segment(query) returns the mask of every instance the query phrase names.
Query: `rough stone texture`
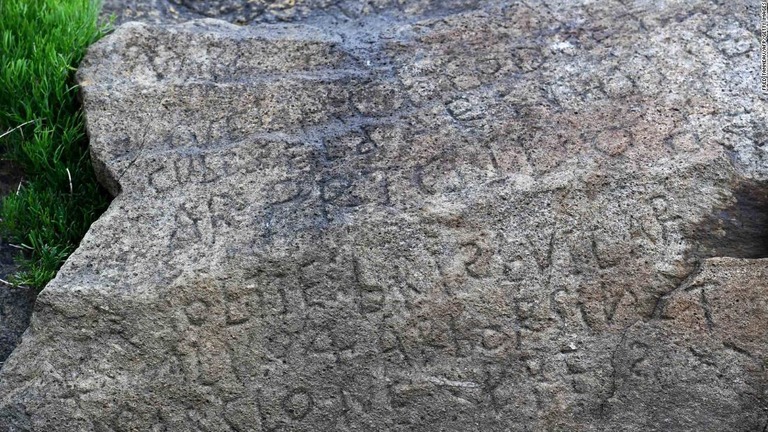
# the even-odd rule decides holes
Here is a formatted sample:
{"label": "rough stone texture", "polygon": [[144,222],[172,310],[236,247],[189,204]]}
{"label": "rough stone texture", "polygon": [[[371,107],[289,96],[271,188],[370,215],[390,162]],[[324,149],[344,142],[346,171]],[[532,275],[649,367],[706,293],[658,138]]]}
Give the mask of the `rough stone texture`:
{"label": "rough stone texture", "polygon": [[[368,2],[352,14],[322,2],[297,3],[299,23],[240,27],[213,19],[166,26],[129,23],[93,47],[80,73],[94,158],[102,181],[118,196],[37,302],[30,329],[0,374],[0,425],[3,430],[72,431],[764,431],[768,423],[766,375],[768,321],[765,242],[768,117],[758,83],[757,11],[745,1],[530,2]],[[212,0],[187,5],[224,5]]]}
{"label": "rough stone texture", "polygon": [[117,24],[135,20],[157,24],[180,23],[193,19],[210,18],[222,19],[237,24],[251,24],[285,22],[304,20],[319,20],[322,26],[334,26],[340,23],[349,23],[364,17],[369,18],[373,15],[382,14],[390,18],[394,17],[403,18],[422,16],[429,14],[442,15],[448,13],[472,8],[479,2],[466,0],[285,0],[104,0],[103,14],[104,18],[114,17]]}
{"label": "rough stone texture", "polygon": [[[0,367],[18,344],[22,335],[27,328],[32,314],[36,296],[36,290],[22,287],[10,287],[4,284],[0,288]],[[0,252],[0,271],[4,272],[3,276],[4,280],[17,269],[13,258],[16,250],[6,245]]]}
{"label": "rough stone texture", "polygon": [[206,18],[218,18],[241,24],[263,22],[270,22],[291,20],[308,15],[315,5],[330,4],[334,2],[326,0],[299,1],[298,8],[295,0],[271,1],[209,0],[107,0],[102,12],[105,17],[114,16],[117,24],[135,20],[154,23],[182,22],[193,19]]}

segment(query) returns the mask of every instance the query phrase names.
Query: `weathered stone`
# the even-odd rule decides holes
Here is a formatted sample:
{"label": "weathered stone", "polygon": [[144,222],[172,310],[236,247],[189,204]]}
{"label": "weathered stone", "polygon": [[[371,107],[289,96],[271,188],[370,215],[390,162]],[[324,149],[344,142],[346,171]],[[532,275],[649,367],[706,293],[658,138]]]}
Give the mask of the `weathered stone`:
{"label": "weathered stone", "polygon": [[[273,431],[277,430],[758,431],[766,427],[767,302],[765,229],[767,168],[764,153],[768,117],[758,83],[756,29],[745,2],[427,2],[360,2],[360,13],[344,15],[338,4],[301,3],[300,23],[240,27],[213,19],[168,26],[129,23],[93,47],[80,72],[93,155],[101,179],[117,196],[37,302],[31,327],[0,373],[0,424],[3,430],[136,430]],[[221,7],[225,2],[200,1],[198,7]]]}
{"label": "weathered stone", "polygon": [[[13,287],[3,284],[0,288],[0,366],[19,343],[23,333],[28,327],[36,296],[35,290],[23,287]],[[9,275],[17,269],[13,256],[16,249],[4,244],[0,252],[0,273],[6,281]]]}
{"label": "weathered stone", "polygon": [[475,0],[412,0],[406,1],[396,0],[104,0],[103,14],[104,18],[114,18],[117,24],[135,20],[158,24],[179,23],[194,19],[215,18],[242,25],[249,24],[286,22],[313,19],[320,19],[324,25],[336,25],[383,13],[389,18],[395,17],[404,18],[433,13],[442,14],[475,8]]}

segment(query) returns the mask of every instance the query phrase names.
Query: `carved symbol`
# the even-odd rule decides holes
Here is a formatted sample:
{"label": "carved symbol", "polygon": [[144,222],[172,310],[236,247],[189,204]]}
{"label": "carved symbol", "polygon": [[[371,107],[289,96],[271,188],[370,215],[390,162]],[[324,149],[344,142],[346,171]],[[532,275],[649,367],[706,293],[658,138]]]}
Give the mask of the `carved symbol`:
{"label": "carved symbol", "polygon": [[367,313],[377,312],[382,309],[384,305],[385,297],[383,291],[379,290],[370,291],[361,289],[360,300],[360,305],[362,312]]}
{"label": "carved symbol", "polygon": [[300,420],[306,417],[313,408],[313,400],[311,394],[305,389],[301,388],[297,388],[288,393],[283,400],[282,403],[283,408],[290,418],[294,420]]}
{"label": "carved symbol", "polygon": [[512,52],[512,57],[516,66],[520,69],[521,72],[526,73],[534,71],[540,68],[544,61],[541,54],[541,50],[534,48],[519,48]]}
{"label": "carved symbol", "polygon": [[211,196],[207,203],[208,212],[210,216],[211,225],[214,229],[214,237],[216,229],[233,226],[237,224],[237,217],[246,207],[245,202],[232,193],[222,193]]}
{"label": "carved symbol", "polygon": [[228,325],[242,324],[250,319],[251,315],[251,311],[258,302],[257,296],[254,294],[255,289],[255,285],[248,285],[244,287],[236,286],[227,287],[226,292],[226,301],[227,310],[226,321]]}
{"label": "carved symbol", "polygon": [[649,350],[649,346],[645,343],[634,341],[629,347],[629,352],[631,364],[630,366],[630,370],[632,374],[637,376],[641,376],[647,373],[644,369],[644,363],[646,363],[646,357]]}
{"label": "carved symbol", "polygon": [[328,181],[322,185],[322,197],[325,202],[329,202],[337,199],[343,195],[350,188],[351,184],[348,179],[342,178],[333,178]]}
{"label": "carved symbol", "polygon": [[490,251],[484,251],[482,247],[476,242],[472,241],[461,245],[462,249],[467,257],[464,263],[465,270],[472,278],[479,278],[488,276],[488,271],[490,256]]}
{"label": "carved symbol", "polygon": [[361,154],[366,154],[370,153],[375,150],[377,146],[374,142],[369,139],[364,139],[356,146],[357,152]]}
{"label": "carved symbol", "polygon": [[314,351],[319,352],[328,352],[332,351],[333,347],[333,341],[330,335],[327,331],[323,331],[316,336],[313,340],[311,346]]}
{"label": "carved symbol", "polygon": [[389,391],[390,405],[394,407],[403,407],[415,402],[418,398],[430,395],[434,392],[435,385],[429,382],[420,381],[422,382],[397,382],[389,386]]}
{"label": "carved symbol", "polygon": [[457,120],[462,121],[468,121],[480,119],[483,115],[479,108],[474,104],[463,98],[459,98],[448,103],[446,107],[450,115]]}
{"label": "carved symbol", "polygon": [[341,159],[349,155],[352,149],[357,149],[367,138],[357,133],[352,134],[349,134],[338,137],[333,137],[326,140],[325,145],[326,155],[329,160]]}
{"label": "carved symbol", "polygon": [[626,130],[617,129],[613,129],[600,132],[595,139],[595,145],[598,150],[612,157],[618,156],[624,153],[632,144],[632,133]]}
{"label": "carved symbol", "polygon": [[205,321],[208,314],[208,307],[203,303],[199,301],[196,301],[186,307],[185,311],[188,318],[191,323],[196,325],[200,325]]}
{"label": "carved symbol", "polygon": [[175,170],[162,166],[149,174],[149,185],[157,192],[164,192],[171,189],[178,184],[176,177]]}
{"label": "carved symbol", "polygon": [[416,184],[423,193],[430,195],[442,192],[454,192],[461,189],[462,185],[462,180],[451,162],[434,159],[422,166],[417,167],[415,175]]}
{"label": "carved symbol", "polygon": [[480,72],[484,74],[494,74],[500,70],[501,66],[498,60],[493,58],[488,58],[486,59],[482,59],[477,62],[476,69]]}
{"label": "carved symbol", "polygon": [[376,283],[376,279],[369,274],[363,267],[359,260],[354,260],[353,267],[358,287],[360,308],[363,313],[370,313],[379,311],[383,308],[385,301],[385,296],[384,289]]}
{"label": "carved symbol", "polygon": [[221,163],[209,162],[205,154],[181,158],[175,161],[174,164],[176,182],[180,184],[189,183],[210,183],[219,179],[226,170]]}
{"label": "carved symbol", "polygon": [[368,85],[356,92],[352,92],[352,102],[357,110],[362,114],[366,116],[372,116],[383,115],[399,109],[405,102],[396,83],[378,83],[376,84]]}
{"label": "carved symbol", "polygon": [[200,227],[201,219],[191,211],[182,206],[175,216],[175,228],[171,236],[171,243],[172,247],[179,247],[188,243],[200,241],[203,237]]}
{"label": "carved symbol", "polygon": [[271,204],[283,204],[294,200],[300,196],[302,192],[302,187],[297,181],[289,179],[287,180],[280,181],[274,184],[271,191]]}
{"label": "carved symbol", "polygon": [[506,335],[498,331],[491,329],[485,329],[483,332],[482,341],[482,345],[485,349],[490,350],[494,350],[502,346],[508,338]]}

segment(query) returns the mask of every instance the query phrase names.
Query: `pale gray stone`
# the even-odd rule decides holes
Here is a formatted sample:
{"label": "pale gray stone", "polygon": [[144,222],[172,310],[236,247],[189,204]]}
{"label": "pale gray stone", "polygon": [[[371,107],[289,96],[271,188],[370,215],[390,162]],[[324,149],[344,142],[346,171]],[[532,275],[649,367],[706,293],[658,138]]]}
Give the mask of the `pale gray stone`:
{"label": "pale gray stone", "polygon": [[[116,197],[53,282],[40,294],[29,330],[0,373],[0,429],[26,431],[763,431],[767,425],[766,376],[768,317],[766,281],[766,97],[759,92],[756,9],[745,1],[531,2],[359,2],[353,14],[331,2],[295,2],[297,22],[243,27],[212,19],[169,25],[127,23],[92,48],[79,72],[94,160],[99,176]],[[212,8],[226,2],[185,2]],[[237,21],[227,12],[209,14]]]}

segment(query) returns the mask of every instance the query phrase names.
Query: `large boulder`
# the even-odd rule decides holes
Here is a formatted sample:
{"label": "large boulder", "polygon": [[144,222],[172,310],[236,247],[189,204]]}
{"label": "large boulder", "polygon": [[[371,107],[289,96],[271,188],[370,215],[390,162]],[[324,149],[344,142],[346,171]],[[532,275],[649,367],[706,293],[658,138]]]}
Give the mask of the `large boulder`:
{"label": "large boulder", "polygon": [[[101,180],[117,197],[38,299],[29,330],[0,373],[0,430],[26,431],[762,431],[768,422],[768,259],[768,187],[766,97],[759,92],[756,9],[746,1],[529,2],[286,2],[296,22],[242,27],[209,18],[182,24],[126,23],[91,49],[80,71],[93,159]],[[224,2],[185,2],[187,7]]]}

